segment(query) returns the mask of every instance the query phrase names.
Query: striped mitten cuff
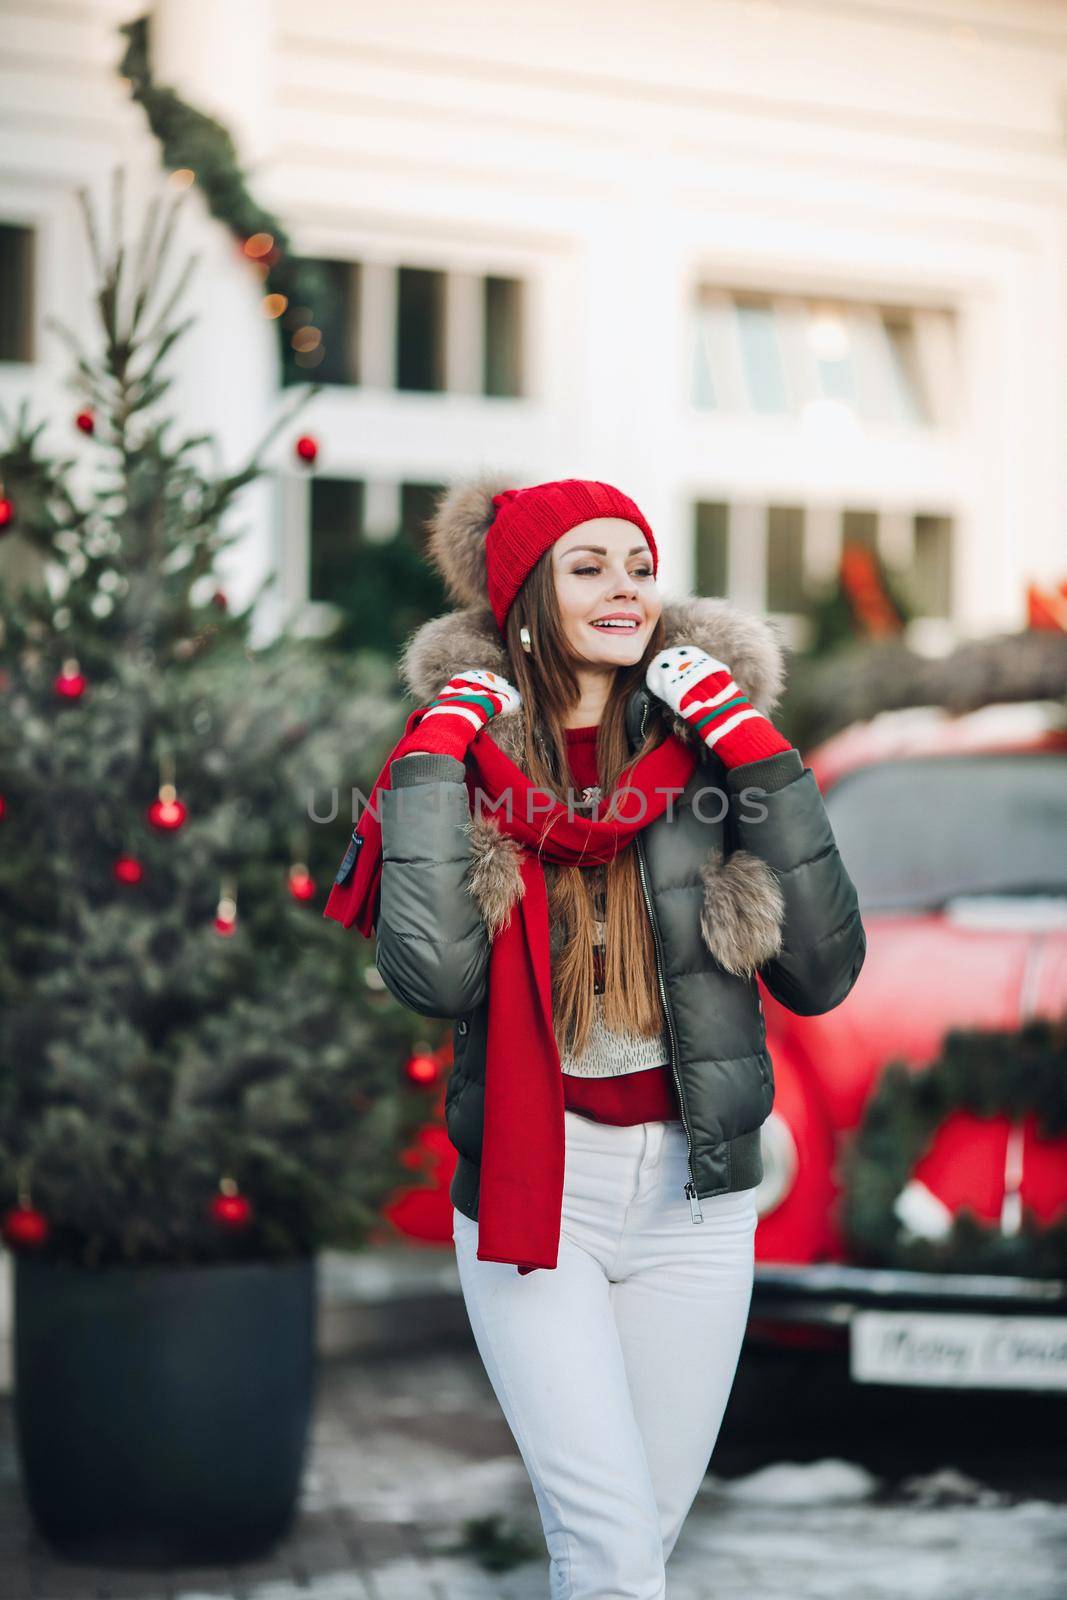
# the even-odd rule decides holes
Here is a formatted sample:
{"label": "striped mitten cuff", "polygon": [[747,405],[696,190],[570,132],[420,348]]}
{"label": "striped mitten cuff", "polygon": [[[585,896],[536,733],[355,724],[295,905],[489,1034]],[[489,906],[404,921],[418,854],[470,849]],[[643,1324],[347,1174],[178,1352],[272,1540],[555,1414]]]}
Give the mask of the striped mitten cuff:
{"label": "striped mitten cuff", "polygon": [[659,651],[645,672],[648,687],[688,723],[728,769],[794,748],[754,706],[735,683],[728,666],[694,645],[682,645]]}
{"label": "striped mitten cuff", "polygon": [[519,692],[502,675],[483,669],[471,669],[453,677],[437,694],[405,740],[405,753],[416,750],[451,755],[463,761],[470,743],[493,716],[516,710],[522,702]]}

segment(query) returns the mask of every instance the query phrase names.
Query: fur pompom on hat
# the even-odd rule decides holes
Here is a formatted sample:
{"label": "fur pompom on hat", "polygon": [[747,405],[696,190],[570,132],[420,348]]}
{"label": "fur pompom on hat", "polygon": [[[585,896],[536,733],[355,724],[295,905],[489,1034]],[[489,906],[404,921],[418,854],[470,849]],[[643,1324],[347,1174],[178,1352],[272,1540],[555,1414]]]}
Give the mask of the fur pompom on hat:
{"label": "fur pompom on hat", "polygon": [[617,488],[599,481],[574,479],[559,480],[519,489],[503,487],[498,481],[485,477],[473,483],[457,485],[444,493],[429,524],[428,552],[453,598],[464,605],[484,605],[488,601],[502,634],[511,605],[529,572],[548,548],[573,526],[597,518],[619,518],[631,522],[644,533],[651,551],[654,575],[658,568],[658,552],[652,530],[634,501]]}

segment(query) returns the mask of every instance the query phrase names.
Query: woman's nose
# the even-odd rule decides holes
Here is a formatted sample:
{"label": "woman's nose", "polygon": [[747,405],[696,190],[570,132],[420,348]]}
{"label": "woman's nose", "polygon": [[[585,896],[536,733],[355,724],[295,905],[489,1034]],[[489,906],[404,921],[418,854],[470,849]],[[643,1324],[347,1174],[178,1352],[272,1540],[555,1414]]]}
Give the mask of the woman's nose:
{"label": "woman's nose", "polygon": [[635,580],[627,575],[619,579],[618,584],[613,592],[617,595],[626,595],[630,597],[635,597],[637,593],[637,586]]}

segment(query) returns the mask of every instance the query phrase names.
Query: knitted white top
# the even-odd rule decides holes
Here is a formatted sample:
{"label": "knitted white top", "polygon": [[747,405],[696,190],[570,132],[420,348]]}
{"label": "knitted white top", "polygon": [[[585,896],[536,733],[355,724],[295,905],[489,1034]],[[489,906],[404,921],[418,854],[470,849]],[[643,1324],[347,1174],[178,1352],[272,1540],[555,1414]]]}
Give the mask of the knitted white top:
{"label": "knitted white top", "polygon": [[557,1030],[556,1037],[562,1072],[585,1078],[618,1076],[669,1064],[670,1057],[668,1041],[664,1030],[658,1036],[648,1037],[627,1031],[610,1030],[604,1022],[603,979],[603,963],[605,944],[605,886],[603,864],[596,864],[586,869],[590,875],[596,915],[596,968],[593,1023],[585,1049],[578,1056],[566,1050]]}

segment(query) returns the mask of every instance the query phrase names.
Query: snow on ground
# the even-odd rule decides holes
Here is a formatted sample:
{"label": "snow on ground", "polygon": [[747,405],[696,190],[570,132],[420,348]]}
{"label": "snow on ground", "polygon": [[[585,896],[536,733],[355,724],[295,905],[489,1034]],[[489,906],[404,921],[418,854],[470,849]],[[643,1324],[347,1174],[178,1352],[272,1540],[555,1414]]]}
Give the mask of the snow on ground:
{"label": "snow on ground", "polygon": [[[778,1458],[740,1477],[708,1473],[668,1567],[667,1600],[1067,1600],[1067,1504],[996,1490],[949,1462],[932,1470],[889,1483],[860,1462],[831,1454],[807,1463]],[[358,1508],[359,1521],[420,1529],[421,1554],[373,1563],[371,1600],[548,1600],[547,1555],[503,1573],[486,1572],[455,1548],[464,1517],[498,1513],[505,1528],[519,1527],[544,1548],[532,1488],[477,1362],[443,1356],[408,1369],[406,1388],[378,1382],[370,1369],[337,1374],[336,1412],[320,1411],[315,1458],[305,1491],[305,1509]],[[350,1573],[315,1574],[303,1591],[245,1590],[251,1600],[363,1600],[362,1580]],[[352,1415],[360,1448],[353,1450]]]}
{"label": "snow on ground", "polygon": [[[1067,1600],[1067,1506],[1036,1500],[1015,1501],[950,1466],[909,1479],[892,1491],[859,1463],[830,1456],[810,1463],[779,1461],[732,1480],[708,1474],[668,1568],[668,1600],[1006,1600]],[[377,1463],[357,1492],[361,1515],[400,1522],[414,1517],[424,1528],[425,1555],[416,1567],[407,1559],[375,1568],[374,1585],[380,1600],[544,1600],[548,1593],[546,1556],[501,1575],[482,1572],[466,1558],[449,1554],[463,1516],[493,1512],[539,1537],[536,1509],[521,1461],[511,1456],[446,1463],[440,1453],[399,1448],[396,1438],[367,1452]],[[349,1600],[343,1587],[327,1585],[310,1590],[316,1600]],[[250,1591],[250,1600],[290,1600],[287,1596]]]}
{"label": "snow on ground", "polygon": [[[1063,1600],[1067,1590],[1067,1514],[1063,1507],[1040,1501],[1006,1504],[975,1485],[976,1495],[944,1505],[923,1505],[921,1494],[880,1505],[874,1483],[863,1486],[864,1470],[829,1459],[802,1467],[778,1463],[724,1490],[711,1482],[701,1491],[668,1568],[667,1600],[1007,1600]],[[484,1574],[457,1559],[433,1554],[433,1537],[416,1576],[407,1562],[376,1570],[373,1580],[382,1600],[434,1596],[436,1600],[547,1600],[547,1559],[529,1562],[507,1574]],[[349,1600],[342,1587],[311,1590],[317,1600]],[[275,1600],[275,1596],[255,1595],[255,1600]]]}
{"label": "snow on ground", "polygon": [[726,1484],[710,1475],[700,1492],[675,1553],[669,1600],[733,1600],[757,1595],[766,1600],[954,1600],[1065,1600],[1067,1592],[1067,1507],[1038,1500],[1014,1502],[950,1467],[909,1480],[891,1495],[862,1467],[833,1457],[808,1463],[779,1462]]}
{"label": "snow on ground", "polygon": [[[413,1359],[331,1364],[323,1371],[297,1526],[276,1552],[261,1562],[222,1568],[136,1573],[79,1569],[58,1561],[34,1537],[18,1486],[9,1415],[0,1428],[0,1594],[9,1600],[154,1600],[548,1600],[548,1565],[532,1487],[475,1353],[445,1351]],[[922,1459],[941,1463],[911,1476],[883,1477],[857,1457],[867,1454],[824,1421],[825,1455],[812,1461],[793,1461],[782,1444],[744,1475],[707,1475],[668,1567],[667,1600],[1067,1600],[1067,1484],[1061,1497],[1055,1472],[1031,1470],[1035,1441],[1025,1432],[1012,1444],[997,1431],[998,1488],[953,1462],[967,1460],[946,1430],[943,1448],[927,1443]],[[465,1518],[495,1516],[504,1532],[524,1532],[538,1554],[504,1573],[487,1572],[461,1544]],[[905,1433],[915,1418],[901,1411]],[[712,1464],[727,1466],[725,1451]]]}

